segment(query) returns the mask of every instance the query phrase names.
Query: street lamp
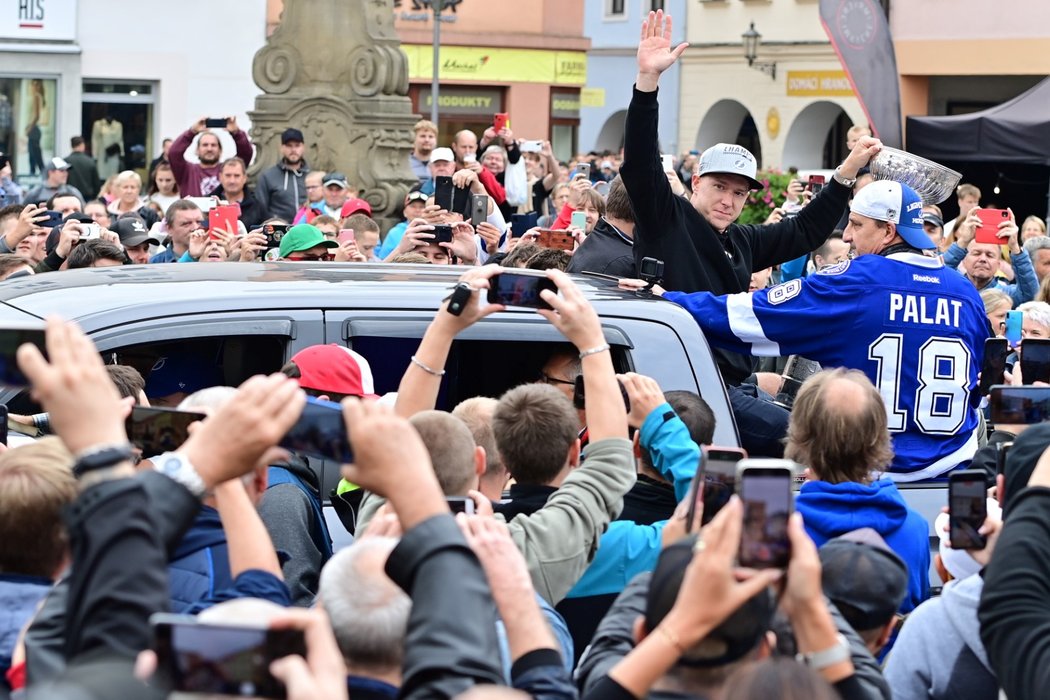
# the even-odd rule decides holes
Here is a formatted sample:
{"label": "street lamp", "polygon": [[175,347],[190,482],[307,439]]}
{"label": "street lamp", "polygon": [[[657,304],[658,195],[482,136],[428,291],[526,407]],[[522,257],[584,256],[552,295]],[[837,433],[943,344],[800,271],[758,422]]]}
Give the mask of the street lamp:
{"label": "street lamp", "polygon": [[749,66],[771,76],[774,81],[776,78],[776,62],[760,62],[756,60],[761,42],[761,35],[755,28],[754,22],[751,22],[749,28],[742,35],[742,42],[744,50],[744,54]]}
{"label": "street lamp", "polygon": [[431,120],[435,126],[438,124],[438,117],[440,57],[440,34],[441,14],[444,8],[444,0],[431,0],[431,6],[434,14],[433,45],[432,92],[431,93],[432,102],[431,109]]}

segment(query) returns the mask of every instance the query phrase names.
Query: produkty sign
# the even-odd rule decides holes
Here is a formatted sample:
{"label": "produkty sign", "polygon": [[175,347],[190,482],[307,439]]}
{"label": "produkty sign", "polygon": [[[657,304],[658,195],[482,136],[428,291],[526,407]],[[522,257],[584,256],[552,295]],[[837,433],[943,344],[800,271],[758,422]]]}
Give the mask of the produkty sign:
{"label": "produkty sign", "polygon": [[0,39],[63,41],[73,41],[76,37],[77,0],[0,0]]}

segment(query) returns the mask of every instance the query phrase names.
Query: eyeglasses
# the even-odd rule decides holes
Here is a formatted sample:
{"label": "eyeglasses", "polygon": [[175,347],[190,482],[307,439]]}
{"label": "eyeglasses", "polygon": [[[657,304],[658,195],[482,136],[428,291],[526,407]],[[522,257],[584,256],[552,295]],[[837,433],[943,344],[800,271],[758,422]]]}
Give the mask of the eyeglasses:
{"label": "eyeglasses", "polygon": [[575,386],[575,381],[566,380],[550,376],[545,373],[540,372],[538,381],[551,385],[552,384],[561,384]]}
{"label": "eyeglasses", "polygon": [[286,259],[290,261],[333,261],[335,256],[332,254],[301,254],[287,257]]}

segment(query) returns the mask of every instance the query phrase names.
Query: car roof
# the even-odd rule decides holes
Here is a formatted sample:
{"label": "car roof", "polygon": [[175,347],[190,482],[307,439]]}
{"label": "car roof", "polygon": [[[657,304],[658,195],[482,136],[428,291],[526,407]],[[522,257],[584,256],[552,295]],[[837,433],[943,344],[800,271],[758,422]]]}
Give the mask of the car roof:
{"label": "car roof", "polygon": [[[173,263],[70,270],[0,282],[0,303],[41,319],[53,314],[77,320],[122,309],[128,311],[136,307],[154,307],[148,315],[161,316],[187,311],[196,313],[234,309],[273,308],[417,308],[434,309],[466,268],[459,266],[441,266],[381,263],[370,264],[322,262],[314,263],[277,261],[262,263]],[[652,316],[653,302],[618,289],[613,279],[582,275],[572,275],[586,297],[598,307],[607,301],[632,302],[649,306],[649,310],[638,315]],[[524,274],[543,276],[541,271],[514,270]]]}

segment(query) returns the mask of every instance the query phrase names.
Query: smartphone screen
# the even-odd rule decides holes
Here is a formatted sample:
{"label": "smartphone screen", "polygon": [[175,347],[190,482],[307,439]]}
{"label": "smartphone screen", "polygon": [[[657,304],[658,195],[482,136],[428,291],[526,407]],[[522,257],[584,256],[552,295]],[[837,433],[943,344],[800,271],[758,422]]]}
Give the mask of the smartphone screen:
{"label": "smartphone screen", "polygon": [[1022,378],[1027,386],[1037,381],[1050,383],[1050,339],[1028,338],[1021,343],[1020,350],[1020,362]]}
{"label": "smartphone screen", "polygon": [[515,238],[520,237],[532,228],[536,227],[539,216],[539,212],[532,212],[525,214],[511,214],[511,237]]}
{"label": "smartphone screen", "polygon": [[575,247],[575,240],[571,234],[566,230],[540,229],[536,242],[539,246],[558,250],[573,251]]}
{"label": "smartphone screen", "polygon": [[488,200],[488,196],[484,194],[471,194],[471,224],[476,228],[482,223],[486,222],[488,218],[488,211],[489,207]]}
{"label": "smartphone screen", "polygon": [[811,175],[808,180],[808,187],[814,196],[819,193],[823,188],[825,184],[825,177],[822,175]]}
{"label": "smartphone screen", "polygon": [[[702,483],[697,486],[701,492],[694,497],[699,497],[702,505],[701,525],[706,525],[729,501],[736,490],[737,463],[748,456],[744,450],[737,448],[710,446],[705,448],[704,470]],[[691,506],[693,513],[688,522],[691,529],[695,513],[695,506]]]}
{"label": "smartphone screen", "polygon": [[278,248],[281,240],[289,227],[285,224],[267,224],[263,226],[263,232],[266,237],[266,248],[271,249]]}
{"label": "smartphone screen", "polygon": [[984,470],[967,470],[951,473],[949,477],[949,511],[950,541],[953,549],[981,550],[986,546],[985,538],[978,532],[987,517],[987,486]]}
{"label": "smartphone screen", "polygon": [[475,506],[474,501],[468,497],[446,496],[446,501],[452,514],[463,513],[470,515],[475,513]]}
{"label": "smartphone screen", "polygon": [[[741,566],[753,568],[785,568],[789,564],[791,549],[788,534],[788,522],[792,507],[792,490],[793,469],[787,466],[747,466],[746,461],[740,468],[740,494],[744,510],[742,534],[738,559]],[[760,460],[768,464],[775,460]]]}
{"label": "smartphone screen", "polygon": [[446,211],[453,211],[453,185],[451,176],[437,176],[435,179],[435,191],[434,195],[436,204]]}
{"label": "smartphone screen", "polygon": [[552,308],[540,295],[541,290],[548,289],[557,294],[558,289],[553,281],[545,277],[505,271],[490,280],[490,287],[488,291],[488,303],[540,309],[548,309]]}
{"label": "smartphone screen", "polygon": [[168,690],[179,692],[272,698],[286,698],[286,687],[270,674],[269,667],[274,660],[295,654],[305,656],[307,647],[301,630],[258,628],[204,624],[189,616],[155,615],[151,619],[154,636],[154,650],[157,655],[157,681]]}
{"label": "smartphone screen", "polygon": [[307,402],[299,419],[278,444],[291,451],[322,459],[331,459],[343,464],[353,462],[353,456],[349,443],[341,405],[337,403],[307,396]]}
{"label": "smartphone screen", "polygon": [[18,367],[16,359],[16,352],[19,346],[25,343],[34,344],[46,357],[45,336],[43,328],[36,329],[25,328],[21,329],[0,329],[0,385],[12,387],[27,387],[30,383]]}
{"label": "smartphone screen", "polygon": [[1022,341],[1023,316],[1023,312],[1011,310],[1007,312],[1004,335],[1006,339],[1011,346],[1016,346]]}
{"label": "smartphone screen", "polygon": [[1050,387],[1038,386],[994,386],[989,395],[990,417],[993,424],[1013,425],[1038,423],[1050,420]]}
{"label": "smartphone screen", "polygon": [[205,414],[168,408],[135,406],[126,420],[125,427],[130,442],[141,450],[143,456],[147,458],[176,450],[183,445],[189,436],[188,427],[191,423],[205,419]]}
{"label": "smartphone screen", "polygon": [[205,118],[205,128],[226,128],[227,124],[227,120],[224,118]]}

